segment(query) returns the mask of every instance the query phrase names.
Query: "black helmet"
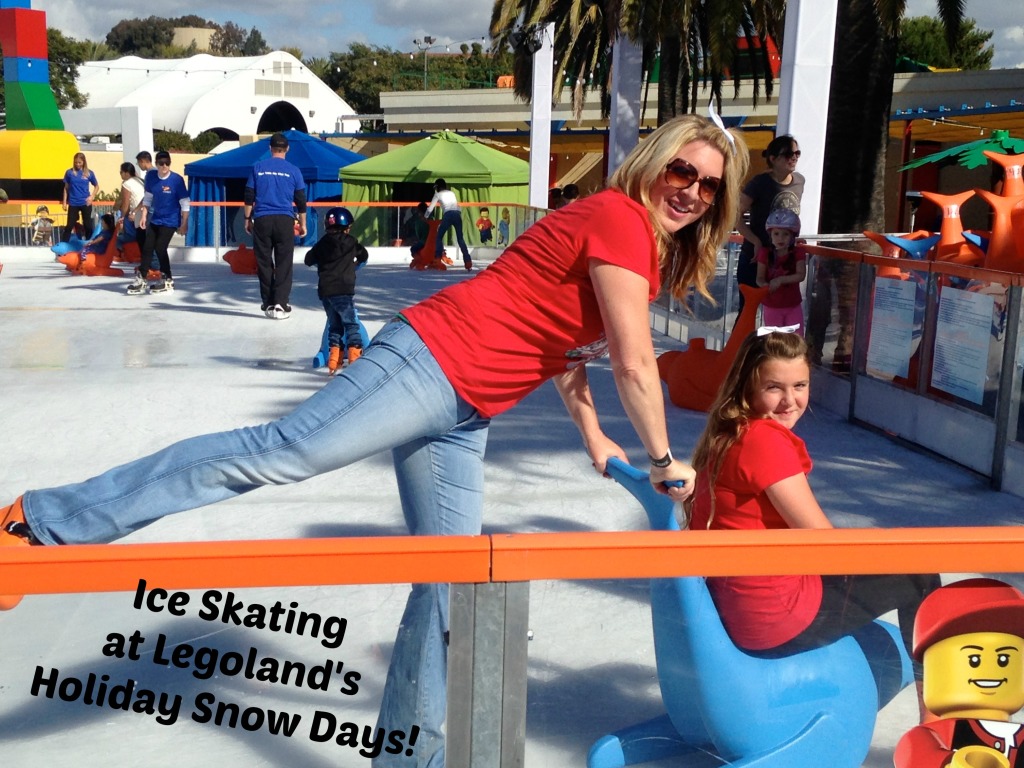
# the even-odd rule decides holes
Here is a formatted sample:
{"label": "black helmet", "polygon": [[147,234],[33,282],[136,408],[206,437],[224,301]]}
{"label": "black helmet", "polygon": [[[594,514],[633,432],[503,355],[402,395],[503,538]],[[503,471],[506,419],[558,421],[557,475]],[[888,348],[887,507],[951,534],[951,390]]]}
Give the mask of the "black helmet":
{"label": "black helmet", "polygon": [[354,219],[352,214],[347,208],[341,207],[333,207],[326,212],[325,219],[325,226],[329,228],[335,227],[342,228],[350,227]]}

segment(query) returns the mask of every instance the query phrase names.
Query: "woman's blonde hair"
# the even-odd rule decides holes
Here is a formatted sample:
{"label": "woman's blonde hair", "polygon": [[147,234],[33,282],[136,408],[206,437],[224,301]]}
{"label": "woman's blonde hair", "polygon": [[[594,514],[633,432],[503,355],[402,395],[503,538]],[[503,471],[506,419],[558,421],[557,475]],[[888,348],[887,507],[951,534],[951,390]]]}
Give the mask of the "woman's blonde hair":
{"label": "woman's blonde hair", "polygon": [[73,160],[81,159],[83,164],[82,166],[81,173],[83,175],[88,175],[89,169],[87,159],[83,152],[78,152],[73,156]]}
{"label": "woman's blonde hair", "polygon": [[794,333],[771,332],[760,336],[753,332],[743,341],[709,411],[706,425],[697,443],[691,464],[698,473],[707,470],[707,491],[710,495],[712,506],[709,524],[714,514],[714,487],[724,458],[729,449],[738,439],[745,426],[753,419],[759,417],[754,413],[751,403],[760,383],[760,375],[763,365],[774,360],[802,360],[810,366],[808,346],[802,337]]}
{"label": "woman's blonde hair", "polygon": [[747,174],[749,155],[745,142],[737,132],[723,130],[710,120],[699,115],[686,115],[675,118],[661,126],[631,152],[609,180],[609,187],[617,189],[650,209],[650,190],[663,176],[669,164],[684,146],[696,141],[706,142],[721,152],[725,160],[721,186],[715,201],[699,220],[672,235],[664,231],[652,217],[652,222],[659,241],[662,285],[675,297],[682,299],[691,285],[705,297],[711,298],[707,286],[715,272],[718,250],[734,227],[737,216],[740,186]]}

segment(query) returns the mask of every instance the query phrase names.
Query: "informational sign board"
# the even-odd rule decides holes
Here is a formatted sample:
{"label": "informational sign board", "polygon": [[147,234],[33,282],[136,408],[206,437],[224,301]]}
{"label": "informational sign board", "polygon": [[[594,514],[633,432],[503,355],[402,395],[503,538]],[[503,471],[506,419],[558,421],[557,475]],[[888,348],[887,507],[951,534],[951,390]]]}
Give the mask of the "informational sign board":
{"label": "informational sign board", "polygon": [[905,281],[893,278],[875,278],[872,319],[867,359],[867,371],[869,375],[887,379],[908,376],[909,362],[912,352],[916,284],[911,281]]}
{"label": "informational sign board", "polygon": [[939,302],[934,356],[931,381],[933,387],[976,404],[982,404],[987,369],[994,300],[992,295],[967,291],[943,286]]}

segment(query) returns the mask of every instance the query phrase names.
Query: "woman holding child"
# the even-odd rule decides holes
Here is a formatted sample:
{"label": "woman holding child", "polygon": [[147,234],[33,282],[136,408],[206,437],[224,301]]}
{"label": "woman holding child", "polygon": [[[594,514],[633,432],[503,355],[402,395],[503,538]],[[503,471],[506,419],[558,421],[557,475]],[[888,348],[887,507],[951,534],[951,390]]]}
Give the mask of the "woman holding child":
{"label": "woman holding child", "polygon": [[[609,188],[542,219],[517,238],[489,268],[400,312],[376,336],[360,358],[292,412],[270,424],[192,438],[76,485],[31,491],[0,512],[0,546],[111,542],[167,515],[224,500],[266,485],[295,482],[391,449],[405,518],[412,534],[478,534],[481,528],[485,447],[490,419],[512,407],[544,382],[553,379],[598,473],[610,457],[626,458],[624,450],[603,433],[588,383],[586,362],[608,352],[621,403],[651,461],[651,483],[679,502],[693,493],[695,472],[670,452],[662,392],[648,318],[648,305],[663,289],[681,297],[692,287],[705,294],[715,269],[717,252],[736,218],[739,186],[747,171],[748,154],[739,136],[704,118],[688,114],[662,126],[630,154],[609,182]],[[443,766],[448,585],[414,585],[392,655],[378,726],[390,730],[416,723],[422,729],[414,757],[381,755],[375,765]],[[9,609],[21,598],[12,596],[0,600]],[[682,487],[665,488],[664,481],[686,481]]]}

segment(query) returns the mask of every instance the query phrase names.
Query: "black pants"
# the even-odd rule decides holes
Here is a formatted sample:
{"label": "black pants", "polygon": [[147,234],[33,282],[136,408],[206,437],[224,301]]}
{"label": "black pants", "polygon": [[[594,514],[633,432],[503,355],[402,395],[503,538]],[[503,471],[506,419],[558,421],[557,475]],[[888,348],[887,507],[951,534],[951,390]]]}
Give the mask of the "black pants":
{"label": "black pants", "polygon": [[[136,225],[135,230],[135,243],[138,247],[138,253],[140,257],[145,250],[145,234],[149,229],[139,229]],[[145,257],[145,264],[153,264],[153,248],[151,245],[150,250],[150,256]],[[141,268],[141,263],[139,263],[139,268]]]}
{"label": "black pants", "polygon": [[755,258],[754,248],[751,243],[744,241],[737,260],[736,271],[736,278],[738,295],[737,320],[745,304],[743,293],[739,289],[740,284],[757,287],[757,264]]}
{"label": "black pants", "polygon": [[[920,575],[882,575],[822,576],[823,595],[820,608],[812,623],[795,638],[764,653],[770,656],[785,655],[829,644],[868,624],[892,610],[897,610],[900,632],[909,653],[912,649],[914,621],[918,608],[925,597],[942,585],[937,574]],[[921,666],[915,663],[915,676],[921,680]]]}
{"label": "black pants", "polygon": [[70,241],[71,236],[74,232],[74,227],[80,218],[84,230],[83,234],[85,240],[91,239],[92,233],[92,222],[93,210],[92,206],[83,206],[69,205],[67,211],[67,221],[65,229],[64,238],[65,242]]}
{"label": "black pants", "polygon": [[156,225],[148,222],[145,232],[145,240],[141,250],[140,274],[145,278],[152,264],[152,256],[155,251],[157,257],[160,271],[165,278],[172,278],[168,249],[169,243],[176,231],[176,227]]}
{"label": "black pants", "polygon": [[253,244],[260,286],[262,309],[271,308],[278,305],[288,309],[292,282],[294,243],[294,219],[288,215],[265,215],[254,219],[252,227]]}

